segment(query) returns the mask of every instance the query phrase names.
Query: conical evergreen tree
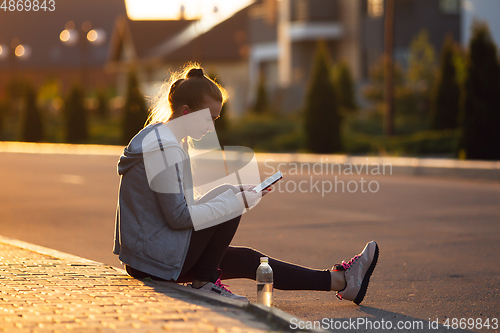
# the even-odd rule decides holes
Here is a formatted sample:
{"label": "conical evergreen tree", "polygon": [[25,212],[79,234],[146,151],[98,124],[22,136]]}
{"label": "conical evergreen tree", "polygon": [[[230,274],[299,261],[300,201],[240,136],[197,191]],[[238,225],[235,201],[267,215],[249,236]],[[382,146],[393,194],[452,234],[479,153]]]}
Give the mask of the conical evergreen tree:
{"label": "conical evergreen tree", "polygon": [[43,136],[43,129],[40,111],[37,105],[36,100],[36,93],[34,87],[27,85],[25,93],[25,100],[23,113],[22,126],[22,140],[29,142],[38,142],[42,140]]}
{"label": "conical evergreen tree", "polygon": [[305,124],[306,148],[313,153],[335,153],[342,149],[340,132],[341,118],[338,112],[338,103],[335,89],[331,79],[329,58],[326,46],[324,42],[318,42],[311,76],[308,88],[305,107]]}
{"label": "conical evergreen tree", "polygon": [[453,129],[457,128],[460,110],[460,88],[457,80],[456,71],[454,63],[455,48],[452,36],[448,35],[446,38],[441,52],[439,70],[437,76],[431,98],[431,128],[436,130]]}
{"label": "conical evergreen tree", "polygon": [[140,90],[136,73],[133,70],[129,72],[127,88],[126,100],[123,112],[123,121],[122,142],[125,144],[129,142],[144,126],[147,119],[147,105],[144,97]]}
{"label": "conical evergreen tree", "polygon": [[108,102],[109,102],[106,94],[104,90],[103,91],[102,89],[97,92],[97,96],[98,104],[96,112],[99,117],[103,119],[107,118],[109,115],[109,107]]}
{"label": "conical evergreen tree", "polygon": [[498,61],[496,47],[491,37],[487,24],[476,22],[473,27],[473,31],[469,46],[467,73],[464,90],[464,95],[461,148],[465,153],[466,158],[473,159],[500,160],[500,65]]}
{"label": "conical evergreen tree", "polygon": [[[221,111],[220,116],[215,122],[215,128],[217,136],[219,140],[219,144],[223,147],[229,145],[229,141],[228,134],[230,124],[229,120],[229,116],[227,111],[228,109],[228,101],[222,107]],[[224,88],[224,86],[222,83],[217,77],[216,73],[210,73],[214,75],[209,75],[210,79],[211,78]]]}
{"label": "conical evergreen tree", "polygon": [[72,88],[65,103],[64,112],[66,119],[66,141],[69,143],[79,143],[88,139],[88,122],[87,111],[84,106],[84,92],[81,86],[75,83]]}
{"label": "conical evergreen tree", "polygon": [[3,138],[3,129],[4,117],[6,113],[6,102],[2,101],[0,101],[0,140],[4,139]]}
{"label": "conical evergreen tree", "polygon": [[265,78],[263,72],[261,71],[257,88],[257,93],[256,100],[252,108],[252,111],[257,114],[264,114],[268,112],[269,108],[267,93],[265,83]]}
{"label": "conical evergreen tree", "polygon": [[215,122],[215,129],[219,139],[219,141],[221,145],[222,146],[226,144],[227,135],[229,128],[229,122],[227,108],[227,101],[222,107],[221,111],[220,116]]}
{"label": "conical evergreen tree", "polygon": [[352,75],[350,69],[348,65],[345,61],[343,61],[334,66],[334,73],[333,77],[335,88],[336,86],[339,107],[340,107],[345,111],[351,112],[356,110],[355,93],[355,89],[353,80]]}

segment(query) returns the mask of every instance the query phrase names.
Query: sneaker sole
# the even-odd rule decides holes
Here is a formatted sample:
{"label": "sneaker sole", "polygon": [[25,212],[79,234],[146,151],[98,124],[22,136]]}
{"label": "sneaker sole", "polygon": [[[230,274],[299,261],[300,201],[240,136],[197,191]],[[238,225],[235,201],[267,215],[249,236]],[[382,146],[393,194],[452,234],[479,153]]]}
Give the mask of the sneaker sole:
{"label": "sneaker sole", "polygon": [[372,262],[364,278],[362,283],[361,288],[353,302],[357,305],[359,305],[363,300],[367,290],[369,282],[370,277],[377,263],[379,254],[379,249],[377,243],[376,246],[374,257]]}

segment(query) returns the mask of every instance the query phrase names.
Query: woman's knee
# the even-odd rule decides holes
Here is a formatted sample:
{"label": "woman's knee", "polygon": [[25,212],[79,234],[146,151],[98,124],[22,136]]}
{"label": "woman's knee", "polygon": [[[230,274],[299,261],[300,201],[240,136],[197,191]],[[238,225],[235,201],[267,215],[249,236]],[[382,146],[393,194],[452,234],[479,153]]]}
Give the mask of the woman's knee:
{"label": "woman's knee", "polygon": [[254,249],[249,247],[239,246],[230,246],[227,251],[226,254],[228,254],[234,258],[238,258],[243,259],[247,262],[255,261],[255,260],[259,261],[261,256],[265,256],[264,254]]}

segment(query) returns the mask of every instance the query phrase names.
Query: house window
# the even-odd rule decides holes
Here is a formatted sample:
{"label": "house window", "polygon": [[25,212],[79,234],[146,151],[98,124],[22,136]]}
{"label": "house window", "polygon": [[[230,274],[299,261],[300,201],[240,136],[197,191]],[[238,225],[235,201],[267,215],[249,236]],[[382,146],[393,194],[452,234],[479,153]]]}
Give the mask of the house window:
{"label": "house window", "polygon": [[367,8],[368,16],[373,17],[379,17],[383,15],[384,13],[384,0],[366,0],[368,1],[367,6],[368,4]]}
{"label": "house window", "polygon": [[459,14],[459,0],[440,0],[439,3],[440,10],[445,14]]}

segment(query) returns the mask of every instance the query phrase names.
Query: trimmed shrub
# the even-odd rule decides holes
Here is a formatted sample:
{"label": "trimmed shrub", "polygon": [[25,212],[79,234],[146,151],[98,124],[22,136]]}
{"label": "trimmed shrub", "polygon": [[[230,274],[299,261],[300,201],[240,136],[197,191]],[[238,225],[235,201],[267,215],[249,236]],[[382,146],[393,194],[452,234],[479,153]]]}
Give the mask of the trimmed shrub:
{"label": "trimmed shrub", "polygon": [[458,127],[458,119],[460,111],[460,88],[457,79],[454,61],[455,55],[455,48],[452,36],[448,35],[446,38],[441,52],[439,70],[437,76],[431,98],[431,128],[435,130],[450,129],[454,129]]}
{"label": "trimmed shrub", "polygon": [[65,102],[64,110],[65,122],[66,142],[71,143],[80,143],[88,139],[88,119],[87,112],[84,106],[84,92],[81,86],[77,84],[74,84]]}
{"label": "trimmed shrub", "polygon": [[460,147],[466,158],[471,159],[500,160],[500,132],[499,128],[500,120],[500,65],[498,61],[496,47],[491,37],[487,24],[476,22],[473,27],[473,31],[469,46],[467,72],[464,90],[463,119],[461,123],[462,135]]}
{"label": "trimmed shrub", "polygon": [[338,111],[338,102],[335,89],[331,79],[329,58],[326,46],[324,42],[318,42],[311,77],[308,88],[305,106],[305,137],[306,149],[314,153],[332,153],[339,152],[342,148],[340,131],[341,125],[341,118]]}
{"label": "trimmed shrub", "polygon": [[38,142],[42,140],[43,136],[43,129],[41,115],[40,111],[37,105],[37,98],[35,89],[31,86],[27,86],[25,93],[25,100],[23,113],[22,126],[22,140],[29,142]]}
{"label": "trimmed shrub", "polygon": [[130,71],[128,77],[126,100],[123,112],[122,135],[122,142],[126,144],[143,128],[146,122],[148,114],[147,113],[147,107],[145,99],[139,88],[137,76],[134,71]]}
{"label": "trimmed shrub", "polygon": [[0,140],[4,139],[3,138],[3,129],[4,119],[6,112],[7,107],[6,106],[6,102],[0,100]]}
{"label": "trimmed shrub", "polygon": [[97,92],[97,96],[96,96],[98,103],[97,109],[96,112],[98,116],[102,119],[105,119],[109,117],[110,110],[109,109],[109,100],[105,91],[101,89]]}
{"label": "trimmed shrub", "polygon": [[338,98],[339,106],[344,112],[350,112],[355,111],[357,107],[355,100],[355,90],[353,78],[350,69],[348,65],[345,61],[343,61],[334,66],[333,73],[333,79],[336,89]]}
{"label": "trimmed shrub", "polygon": [[408,62],[407,81],[406,83],[407,89],[405,96],[408,103],[403,107],[395,106],[398,113],[402,112],[410,116],[407,122],[415,124],[413,132],[416,132],[429,129],[431,92],[434,84],[436,63],[435,58],[435,50],[429,39],[429,34],[424,28],[412,40],[410,46],[410,50]]}
{"label": "trimmed shrub", "polygon": [[[228,133],[230,126],[230,120],[228,112],[227,113],[228,107],[228,101],[222,107],[221,111],[220,116],[215,122],[215,127],[216,133],[220,143],[221,147],[228,145]],[[217,79],[217,75],[214,73],[210,73],[214,75],[208,75],[215,81],[220,85],[224,87],[223,83]]]}
{"label": "trimmed shrub", "polygon": [[266,89],[265,82],[264,74],[261,72],[259,76],[259,80],[257,88],[257,94],[255,102],[252,108],[252,111],[257,114],[263,114],[268,113],[269,109],[269,103]]}

